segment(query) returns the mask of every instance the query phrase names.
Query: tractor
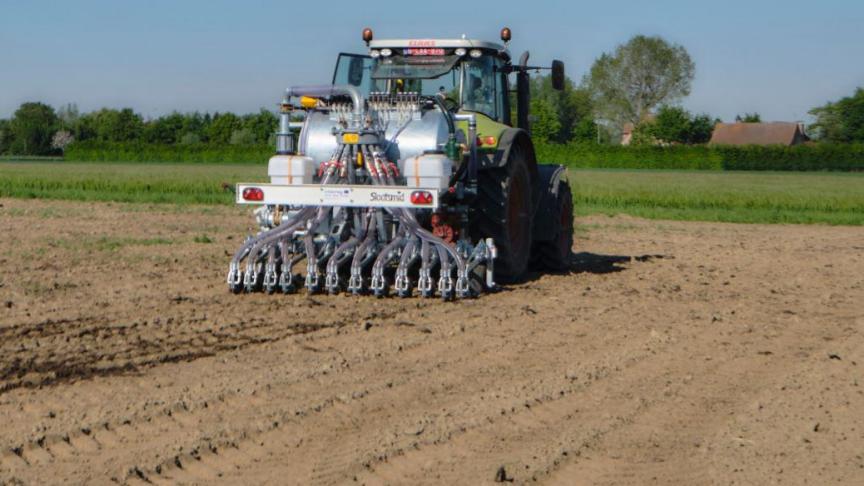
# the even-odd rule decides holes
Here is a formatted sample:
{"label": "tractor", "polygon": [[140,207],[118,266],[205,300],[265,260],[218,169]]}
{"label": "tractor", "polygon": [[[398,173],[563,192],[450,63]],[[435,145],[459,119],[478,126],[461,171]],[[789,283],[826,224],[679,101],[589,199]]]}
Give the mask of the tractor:
{"label": "tractor", "polygon": [[438,297],[445,300],[470,298],[523,278],[529,267],[560,271],[568,267],[573,239],[572,197],[564,166],[538,164],[530,133],[529,72],[550,68],[553,88],[561,90],[564,83],[564,63],[554,60],[549,68],[528,65],[528,51],[515,63],[509,54],[510,28],[500,31],[503,44],[469,39],[414,39],[374,40],[372,29],[363,29],[362,37],[368,49],[365,54],[339,54],[331,85],[288,87],[281,102],[275,154],[268,162],[269,183],[239,183],[235,192],[238,204],[253,205],[260,232],[248,238],[231,259],[227,281],[230,290],[236,293],[255,291],[293,293],[304,287],[309,292]]}

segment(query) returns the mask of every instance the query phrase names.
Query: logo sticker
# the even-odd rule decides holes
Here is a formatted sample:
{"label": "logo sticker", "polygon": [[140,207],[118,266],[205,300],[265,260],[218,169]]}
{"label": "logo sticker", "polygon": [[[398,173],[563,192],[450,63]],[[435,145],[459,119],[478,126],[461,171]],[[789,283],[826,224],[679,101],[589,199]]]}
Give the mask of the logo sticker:
{"label": "logo sticker", "polygon": [[410,48],[411,47],[435,47],[436,44],[435,40],[409,40],[408,44]]}
{"label": "logo sticker", "polygon": [[395,192],[374,192],[370,193],[370,200],[373,202],[405,202],[405,193],[401,191],[397,191]]}
{"label": "logo sticker", "polygon": [[351,194],[351,190],[347,188],[343,189],[339,189],[324,188],[322,191],[322,202],[341,202],[349,200]]}

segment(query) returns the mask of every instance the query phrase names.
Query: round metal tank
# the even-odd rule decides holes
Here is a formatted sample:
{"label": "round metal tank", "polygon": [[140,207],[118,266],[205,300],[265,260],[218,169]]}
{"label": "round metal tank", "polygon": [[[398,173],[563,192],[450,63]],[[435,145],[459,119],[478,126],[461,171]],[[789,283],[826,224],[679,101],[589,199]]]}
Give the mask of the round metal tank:
{"label": "round metal tank", "polygon": [[[439,150],[446,144],[448,135],[447,124],[443,114],[436,110],[429,110],[424,112],[419,120],[412,120],[406,125],[392,122],[386,127],[384,147],[388,158],[392,161],[397,161],[422,154],[427,151]],[[318,164],[328,160],[332,155],[337,147],[337,141],[332,131],[338,122],[332,121],[327,113],[313,111],[308,113],[300,135],[299,146],[300,153],[310,157]],[[388,142],[396,136],[395,142],[388,145]]]}

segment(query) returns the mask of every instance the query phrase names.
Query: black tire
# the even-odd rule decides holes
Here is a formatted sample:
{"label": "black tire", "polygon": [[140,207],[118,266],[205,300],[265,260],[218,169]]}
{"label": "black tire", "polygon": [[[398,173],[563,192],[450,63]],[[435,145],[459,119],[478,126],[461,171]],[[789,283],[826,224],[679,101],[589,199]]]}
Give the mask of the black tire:
{"label": "black tire", "polygon": [[558,186],[558,194],[552,201],[552,207],[547,208],[541,207],[538,211],[552,211],[553,217],[557,230],[554,238],[548,241],[536,242],[532,258],[536,265],[548,270],[560,272],[570,269],[573,240],[573,208],[572,195],[569,184],[562,179]]}
{"label": "black tire", "polygon": [[509,152],[509,158],[505,167],[480,171],[478,175],[478,197],[475,207],[472,235],[475,240],[492,237],[498,250],[498,257],[494,263],[496,281],[504,283],[517,281],[526,270],[530,260],[533,231],[532,208],[533,188],[525,152],[515,145]]}

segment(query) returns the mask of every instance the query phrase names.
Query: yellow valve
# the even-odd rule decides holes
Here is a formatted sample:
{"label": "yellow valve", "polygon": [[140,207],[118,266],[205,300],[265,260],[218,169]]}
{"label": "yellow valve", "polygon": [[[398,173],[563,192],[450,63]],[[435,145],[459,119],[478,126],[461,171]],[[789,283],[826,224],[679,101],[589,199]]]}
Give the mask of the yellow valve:
{"label": "yellow valve", "polygon": [[317,98],[302,96],[300,99],[300,103],[303,108],[313,108],[317,106],[318,100]]}
{"label": "yellow valve", "polygon": [[357,162],[356,160],[357,167],[362,167],[363,165],[363,153],[358,151],[357,156]]}

